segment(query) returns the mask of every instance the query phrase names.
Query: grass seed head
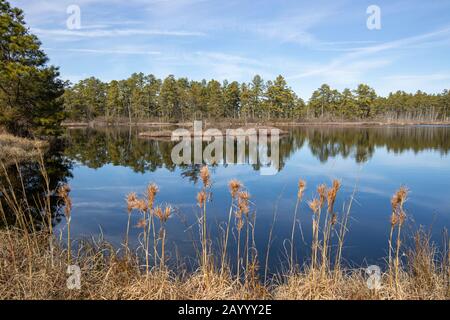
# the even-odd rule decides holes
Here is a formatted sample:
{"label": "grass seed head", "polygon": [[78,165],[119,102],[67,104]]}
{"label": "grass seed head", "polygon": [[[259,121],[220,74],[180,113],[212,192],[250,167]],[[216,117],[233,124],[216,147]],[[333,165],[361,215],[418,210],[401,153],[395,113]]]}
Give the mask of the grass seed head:
{"label": "grass seed head", "polygon": [[337,195],[337,194],[340,188],[340,182],[337,180],[335,180],[334,179],[332,188],[328,190],[327,197],[328,213],[332,214],[334,207],[335,202]]}
{"label": "grass seed head", "polygon": [[326,185],[323,184],[318,186],[317,191],[319,195],[320,203],[319,203],[322,208],[327,195],[327,189]]}
{"label": "grass seed head", "polygon": [[308,203],[308,204],[310,208],[313,212],[315,214],[317,214],[319,212],[320,206],[320,201],[316,198],[313,199],[313,200]]}
{"label": "grass seed head", "polygon": [[58,196],[63,200],[65,208],[64,207],[64,211],[66,218],[70,218],[72,207],[72,201],[69,195],[69,194],[71,190],[69,186],[70,185],[65,184],[60,187],[59,188],[57,192]]}
{"label": "grass seed head", "polygon": [[142,213],[147,211],[148,207],[148,206],[145,200],[141,199],[137,200],[135,205],[136,207],[136,209],[140,210]]}
{"label": "grass seed head", "polygon": [[305,181],[300,179],[298,185],[298,199],[300,199],[301,200],[303,196],[304,192],[306,188],[306,183]]}
{"label": "grass seed head", "polygon": [[200,191],[197,195],[197,204],[199,207],[203,207],[204,203],[205,204],[207,197],[207,196],[206,192],[202,190],[203,191]]}
{"label": "grass seed head", "polygon": [[170,218],[172,211],[172,207],[170,206],[166,206],[164,209],[164,210],[159,206],[155,209],[155,213],[156,217],[158,217],[161,222],[162,223],[166,223],[169,218]]}
{"label": "grass seed head", "polygon": [[238,207],[239,211],[247,216],[248,216],[249,210],[249,201],[250,197],[251,197],[249,193],[245,191],[242,191],[238,193]]}
{"label": "grass seed head", "polygon": [[209,186],[210,184],[210,175],[209,171],[208,166],[206,166],[206,165],[202,167],[200,171],[200,176],[202,180],[203,184],[205,188]]}
{"label": "grass seed head", "polygon": [[137,196],[135,192],[132,192],[128,194],[126,200],[128,209],[128,213],[132,213],[130,212],[134,209],[136,209],[137,202],[138,200]]}
{"label": "grass seed head", "polygon": [[150,208],[153,207],[154,202],[156,195],[159,191],[159,189],[157,185],[153,183],[147,187],[148,205]]}
{"label": "grass seed head", "polygon": [[229,188],[232,198],[236,198],[236,197],[242,186],[242,183],[239,181],[235,179],[234,179],[229,182]]}

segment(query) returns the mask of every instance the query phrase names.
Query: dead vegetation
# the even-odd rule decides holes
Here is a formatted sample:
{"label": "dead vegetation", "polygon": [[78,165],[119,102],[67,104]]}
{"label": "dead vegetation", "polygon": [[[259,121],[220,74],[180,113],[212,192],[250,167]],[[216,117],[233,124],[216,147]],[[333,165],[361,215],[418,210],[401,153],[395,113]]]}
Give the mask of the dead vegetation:
{"label": "dead vegetation", "polygon": [[47,143],[43,141],[27,139],[14,136],[0,131],[0,159],[3,163],[8,164],[17,161],[34,160],[38,159],[39,156],[47,145]]}

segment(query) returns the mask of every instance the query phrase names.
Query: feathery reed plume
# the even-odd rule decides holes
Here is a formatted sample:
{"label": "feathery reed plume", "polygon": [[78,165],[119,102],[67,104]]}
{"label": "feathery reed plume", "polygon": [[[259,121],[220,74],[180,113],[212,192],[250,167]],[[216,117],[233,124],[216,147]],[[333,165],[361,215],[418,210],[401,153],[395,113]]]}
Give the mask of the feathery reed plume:
{"label": "feathery reed plume", "polygon": [[313,237],[312,242],[312,258],[311,267],[313,270],[316,263],[317,258],[318,242],[318,233],[320,217],[321,206],[321,202],[318,198],[314,198],[313,200],[308,203],[309,206],[313,213],[312,228],[312,233]]}
{"label": "feathery reed plume", "polygon": [[69,186],[67,185],[62,185],[58,190],[58,195],[62,200],[64,204],[64,212],[66,217],[67,223],[67,262],[69,266],[71,263],[71,240],[70,235],[71,237],[70,231],[71,219],[72,201],[69,195],[69,194],[71,190]]}
{"label": "feathery reed plume", "polygon": [[233,199],[236,198],[236,197],[242,186],[242,183],[239,181],[235,179],[232,179],[229,183],[229,187],[230,193]]}
{"label": "feathery reed plume", "polygon": [[319,195],[320,205],[321,209],[323,207],[327,194],[327,188],[325,184],[322,184],[318,186],[317,191]]}
{"label": "feathery reed plume", "polygon": [[203,207],[207,199],[207,195],[205,191],[201,190],[203,191],[198,192],[197,197],[197,204],[200,208],[204,208]]}
{"label": "feathery reed plume", "polygon": [[128,194],[126,198],[127,208],[128,217],[127,226],[125,243],[125,247],[128,253],[129,230],[130,228],[130,222],[132,210],[136,208],[137,198],[137,196],[135,192],[132,192]]}
{"label": "feathery reed plume", "polygon": [[161,223],[165,224],[171,215],[172,209],[170,206],[166,206],[164,210],[160,207],[159,206],[155,212],[156,218],[157,216]]}
{"label": "feathery reed plume", "polygon": [[337,219],[336,215],[334,212],[334,205],[336,200],[337,194],[340,188],[341,184],[339,180],[333,180],[332,187],[328,190],[327,195],[327,204],[328,208],[327,209],[328,215],[325,216],[325,219],[323,231],[323,235],[322,258],[322,269],[324,273],[328,266],[328,248],[332,246],[329,243],[331,235],[332,227],[336,223]]}
{"label": "feathery reed plume", "polygon": [[238,193],[238,208],[240,212],[247,216],[248,216],[249,210],[249,204],[250,194],[246,191],[242,191]]}
{"label": "feathery reed plume", "polygon": [[203,183],[204,188],[205,188],[209,187],[211,182],[210,179],[210,175],[209,171],[208,166],[203,166],[200,170],[200,176]]}
{"label": "feathery reed plume", "polygon": [[146,246],[147,250],[146,251],[146,263],[148,266],[149,255],[148,250],[149,252],[150,235],[153,228],[153,243],[154,261],[155,267],[157,263],[157,252],[156,233],[153,215],[154,217],[153,210],[154,204],[156,196],[159,191],[159,190],[158,186],[154,183],[152,183],[147,186],[147,198],[148,204],[147,202],[149,213],[149,220],[147,233]]}
{"label": "feathery reed plume", "polygon": [[201,218],[202,230],[202,267],[206,276],[207,275],[208,259],[207,236],[207,230],[206,207],[206,203],[208,196],[206,191],[211,185],[210,175],[209,171],[208,166],[204,165],[200,170],[200,177],[203,183],[202,189],[197,195],[197,203],[200,208],[203,208],[202,219]]}
{"label": "feathery reed plume", "polygon": [[226,227],[225,237],[223,243],[223,249],[221,263],[221,272],[223,276],[223,274],[225,267],[226,256],[228,244],[230,226],[231,224],[231,220],[233,209],[234,200],[235,200],[238,194],[238,193],[242,187],[242,183],[239,181],[235,179],[234,179],[229,182],[229,189],[231,196],[231,203],[229,211],[228,220]]}
{"label": "feathery reed plume", "polygon": [[137,208],[136,204],[138,200],[137,196],[135,192],[132,192],[128,194],[126,199],[128,208],[128,212],[131,213],[132,210]]}
{"label": "feathery reed plume", "polygon": [[397,193],[395,193],[391,200],[391,204],[392,210],[390,221],[391,225],[389,239],[388,243],[389,247],[388,249],[389,251],[388,257],[389,261],[389,267],[391,270],[392,266],[392,249],[393,251],[392,243],[393,235],[395,228],[399,222],[397,212],[399,204],[399,200],[397,196]]}
{"label": "feathery reed plume", "polygon": [[[298,207],[303,197],[304,192],[306,188],[306,183],[305,181],[300,179],[298,183],[298,188],[296,206],[295,204],[294,216],[291,233],[291,241],[290,245],[291,249],[290,256],[290,268],[291,274],[294,270],[294,251],[295,243],[294,245],[295,237],[294,239],[295,233],[295,228],[297,221],[297,217]],[[304,242],[304,240],[302,228],[300,220],[299,221],[299,225],[303,242]]]}
{"label": "feathery reed plume", "polygon": [[339,190],[341,185],[339,181],[334,179],[332,188],[328,190],[327,197],[328,213],[332,214],[333,212],[335,202],[337,194]]}
{"label": "feathery reed plume", "polygon": [[153,183],[147,187],[148,206],[149,208],[153,208],[154,202],[156,195],[159,191],[159,189],[157,185]]}
{"label": "feathery reed plume", "polygon": [[140,200],[137,200],[136,205],[136,209],[137,209],[143,213],[145,215],[148,209],[148,206],[146,201],[142,199],[138,199]]}
{"label": "feathery reed plume", "polygon": [[306,183],[305,181],[300,179],[298,185],[298,191],[297,198],[301,200],[303,196],[304,192],[306,188]]}
{"label": "feathery reed plume", "polygon": [[397,193],[397,196],[399,200],[398,213],[398,228],[396,248],[395,275],[396,273],[396,284],[398,288],[398,277],[400,264],[399,260],[399,256],[401,244],[401,229],[403,225],[406,218],[406,214],[404,210],[403,206],[406,201],[408,193],[409,192],[407,188],[402,186]]}
{"label": "feathery reed plume", "polygon": [[394,231],[397,226],[396,246],[396,250],[394,267],[394,271],[396,286],[398,288],[399,259],[401,243],[401,229],[406,219],[406,214],[403,207],[405,202],[406,202],[409,191],[406,187],[402,186],[394,195],[391,200],[392,213],[390,218],[390,222],[391,226],[389,238],[389,268],[392,269],[392,243]]}
{"label": "feathery reed plume", "polygon": [[308,202],[308,204],[310,208],[316,216],[318,214],[320,206],[320,203],[318,199],[316,198],[314,198],[314,199]]}

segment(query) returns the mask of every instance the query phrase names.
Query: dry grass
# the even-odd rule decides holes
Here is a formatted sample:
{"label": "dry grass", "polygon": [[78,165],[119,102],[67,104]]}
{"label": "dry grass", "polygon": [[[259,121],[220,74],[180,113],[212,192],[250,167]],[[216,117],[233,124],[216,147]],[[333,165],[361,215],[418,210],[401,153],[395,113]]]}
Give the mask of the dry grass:
{"label": "dry grass", "polygon": [[0,133],[0,160],[6,164],[8,164],[17,161],[32,160],[36,160],[40,155],[42,151],[47,145],[47,143],[43,141],[27,139],[18,137],[5,133]]}
{"label": "dry grass", "polygon": [[[173,271],[166,265],[165,244],[166,231],[165,224],[173,209],[168,205],[164,207],[156,206],[158,187],[154,184],[149,185],[145,197],[141,199],[134,193],[127,197],[129,216],[136,210],[143,217],[141,222],[143,238],[140,256],[128,247],[128,234],[123,248],[116,248],[101,239],[87,241],[79,240],[64,243],[56,238],[50,226],[39,231],[24,228],[22,224],[8,225],[0,231],[0,299],[236,299],[449,299],[450,256],[447,250],[448,239],[441,252],[431,241],[429,235],[419,229],[414,239],[414,248],[405,248],[399,238],[386,239],[387,245],[394,247],[390,262],[381,275],[381,288],[369,289],[366,269],[346,269],[340,261],[351,203],[340,217],[334,210],[334,203],[341,184],[336,180],[330,188],[324,185],[317,187],[317,197],[309,203],[314,216],[311,258],[302,262],[300,267],[291,249],[288,258],[290,266],[286,273],[273,275],[264,281],[259,280],[258,258],[253,240],[255,229],[255,216],[249,194],[237,179],[229,182],[231,204],[228,220],[221,242],[228,244],[230,228],[238,231],[239,236],[236,252],[232,252],[225,246],[215,256],[211,248],[212,239],[208,239],[207,208],[206,204],[212,191],[211,176],[205,166],[201,172],[203,186],[199,192],[198,207],[199,241],[201,245],[198,255],[198,270],[191,272],[183,270]],[[66,287],[68,264],[78,265],[81,271],[81,290],[71,290]],[[394,198],[394,215],[404,220],[403,204],[407,194],[406,189],[400,189]],[[70,217],[70,188],[60,187],[58,192],[62,197],[61,205],[65,210],[66,217]],[[306,183],[301,181],[298,192],[298,202],[302,201]],[[302,214],[295,208],[294,213],[294,226],[298,223]],[[239,267],[233,269],[227,262],[236,258]],[[336,244],[331,243],[331,233],[335,233],[338,240]],[[4,209],[0,205],[0,217],[6,222]],[[26,210],[16,208],[15,213],[22,216]],[[292,231],[291,246],[295,244],[294,238],[299,237]],[[400,220],[395,220],[393,227],[400,227]],[[405,236],[398,232],[397,237]],[[18,222],[27,220],[18,218]]]}

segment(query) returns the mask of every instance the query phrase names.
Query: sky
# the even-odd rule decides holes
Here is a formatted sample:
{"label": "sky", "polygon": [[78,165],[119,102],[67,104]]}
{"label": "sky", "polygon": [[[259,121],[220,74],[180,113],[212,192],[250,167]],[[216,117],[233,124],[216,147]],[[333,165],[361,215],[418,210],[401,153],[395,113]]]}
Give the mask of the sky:
{"label": "sky", "polygon": [[[290,87],[302,98],[308,99],[313,91],[325,82],[338,90],[353,89],[361,82],[373,87],[381,96],[399,90],[413,92],[420,90],[434,94],[450,88],[450,0],[384,0],[358,1],[336,0],[332,1],[274,0],[35,0],[11,0],[12,4],[23,9],[28,27],[40,38],[43,48],[50,58],[50,63],[59,66],[62,78],[75,82],[92,75],[104,81],[124,79],[136,72],[151,73],[161,78],[170,74],[195,80],[210,79],[249,82],[257,73],[267,80],[273,79],[280,74],[285,77]],[[74,24],[73,4],[79,8],[79,25]],[[373,11],[367,8],[373,5],[379,7],[379,16],[375,16]],[[368,19],[372,27],[374,21],[380,21],[379,28],[368,28]]]}

